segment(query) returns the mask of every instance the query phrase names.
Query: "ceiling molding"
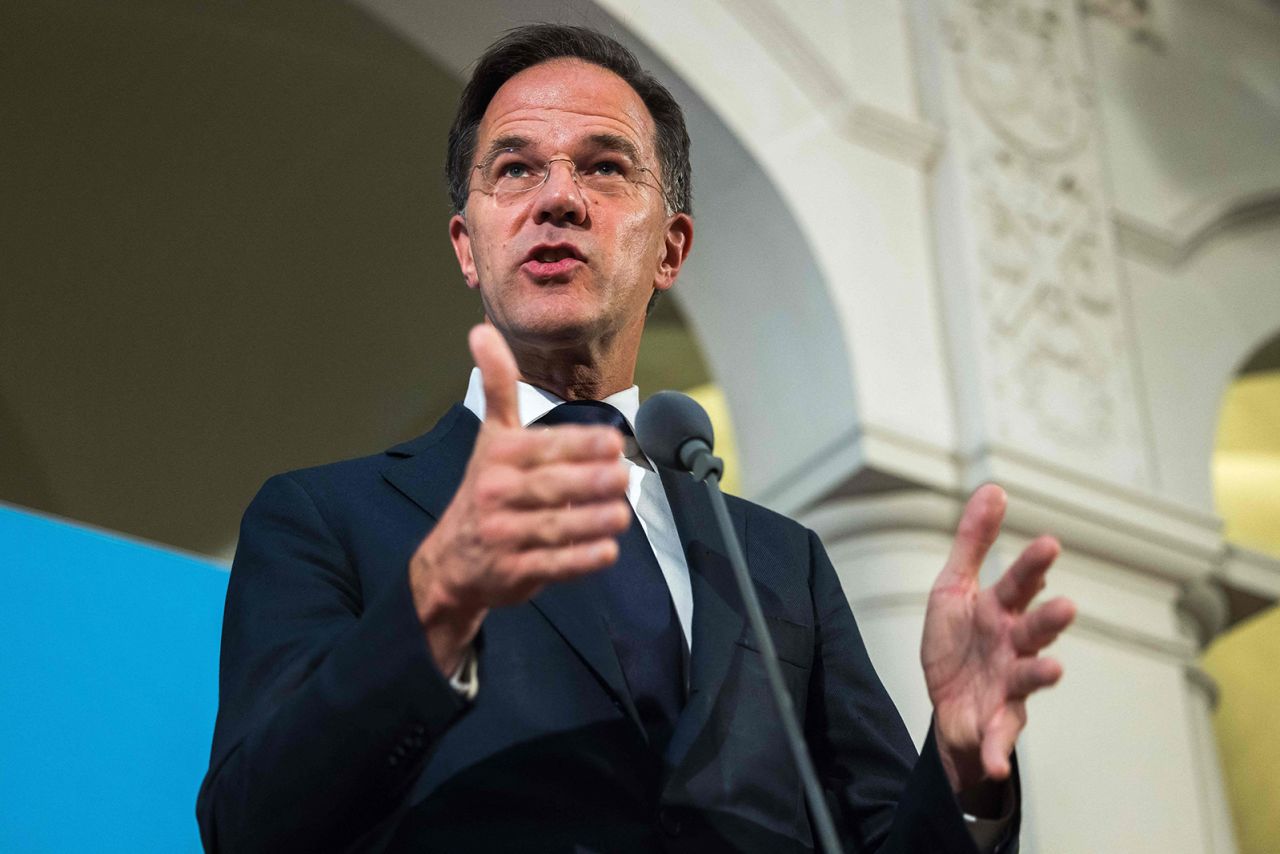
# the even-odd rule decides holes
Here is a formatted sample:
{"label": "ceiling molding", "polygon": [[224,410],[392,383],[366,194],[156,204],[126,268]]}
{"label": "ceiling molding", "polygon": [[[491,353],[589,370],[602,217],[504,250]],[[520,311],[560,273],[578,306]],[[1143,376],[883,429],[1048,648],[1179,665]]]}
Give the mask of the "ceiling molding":
{"label": "ceiling molding", "polygon": [[938,129],[926,122],[863,102],[810,41],[771,0],[735,0],[731,3],[722,1],[722,5],[737,18],[821,113],[831,118],[837,131],[850,142],[924,171],[931,169],[942,147],[942,136]]}
{"label": "ceiling molding", "polygon": [[1235,545],[1228,545],[1224,549],[1220,560],[1213,573],[1214,579],[1227,586],[1245,591],[1273,602],[1280,601],[1280,559]]}
{"label": "ceiling molding", "polygon": [[1213,237],[1241,224],[1280,216],[1280,185],[1242,192],[1225,192],[1209,198],[1187,209],[1164,224],[1156,223],[1118,207],[1113,209],[1112,215],[1122,253],[1128,257],[1135,257],[1151,261],[1162,267],[1171,268],[1182,266]]}

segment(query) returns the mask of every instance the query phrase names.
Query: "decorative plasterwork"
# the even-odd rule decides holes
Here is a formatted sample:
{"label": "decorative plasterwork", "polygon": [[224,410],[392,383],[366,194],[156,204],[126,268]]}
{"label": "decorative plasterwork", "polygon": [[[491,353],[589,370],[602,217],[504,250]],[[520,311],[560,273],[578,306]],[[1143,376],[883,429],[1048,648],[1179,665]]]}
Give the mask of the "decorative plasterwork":
{"label": "decorative plasterwork", "polygon": [[1157,50],[1165,50],[1165,45],[1162,38],[1157,34],[1152,26],[1151,6],[1149,0],[1083,0],[1081,8],[1084,13],[1106,20],[1128,32],[1134,41],[1145,44]]}
{"label": "decorative plasterwork", "polygon": [[[940,4],[949,133],[963,210],[950,213],[967,219],[969,264],[967,285],[987,407],[982,431],[985,442],[1006,444],[1131,485],[1144,481],[1129,341],[1100,166],[1092,85],[1087,75],[1075,3],[1064,0],[952,0]],[[944,219],[941,228],[958,227]]]}
{"label": "decorative plasterwork", "polygon": [[1081,7],[1085,13],[1109,19],[1126,28],[1134,28],[1147,24],[1150,16],[1150,0],[1083,0]]}

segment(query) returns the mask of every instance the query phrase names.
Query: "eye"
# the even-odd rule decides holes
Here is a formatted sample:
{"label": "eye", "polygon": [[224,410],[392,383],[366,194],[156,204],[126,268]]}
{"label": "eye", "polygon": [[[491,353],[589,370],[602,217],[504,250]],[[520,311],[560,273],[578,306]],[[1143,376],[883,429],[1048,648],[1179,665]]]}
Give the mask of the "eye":
{"label": "eye", "polygon": [[592,166],[591,171],[595,174],[605,177],[620,177],[626,175],[626,167],[621,163],[614,160],[604,160],[598,162]]}
{"label": "eye", "polygon": [[500,166],[497,171],[497,177],[502,178],[512,178],[517,179],[527,177],[529,173],[528,165],[518,162],[509,162]]}

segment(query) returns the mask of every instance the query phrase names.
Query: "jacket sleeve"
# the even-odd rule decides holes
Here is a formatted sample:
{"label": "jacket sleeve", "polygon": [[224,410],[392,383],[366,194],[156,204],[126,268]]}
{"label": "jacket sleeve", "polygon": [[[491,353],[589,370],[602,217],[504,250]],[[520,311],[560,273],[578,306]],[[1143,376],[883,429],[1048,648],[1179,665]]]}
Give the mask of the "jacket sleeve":
{"label": "jacket sleeve", "polygon": [[365,602],[358,573],[308,490],[291,474],[269,479],[246,511],[228,588],[222,637],[219,708],[209,769],[199,793],[196,811],[206,851],[241,852],[293,850],[324,851],[344,849],[386,820],[419,769],[430,746],[466,706],[433,663],[412,603],[407,577]]}
{"label": "jacket sleeve", "polygon": [[[812,575],[811,579],[817,624],[815,658],[806,718],[806,735],[840,835],[855,852],[959,852],[978,854],[941,764],[932,726],[918,758],[907,729],[873,667],[848,602],[826,552],[816,535],[809,531]],[[1019,814],[1016,810],[1003,843],[996,848],[1002,854],[1011,854],[1017,850]]]}

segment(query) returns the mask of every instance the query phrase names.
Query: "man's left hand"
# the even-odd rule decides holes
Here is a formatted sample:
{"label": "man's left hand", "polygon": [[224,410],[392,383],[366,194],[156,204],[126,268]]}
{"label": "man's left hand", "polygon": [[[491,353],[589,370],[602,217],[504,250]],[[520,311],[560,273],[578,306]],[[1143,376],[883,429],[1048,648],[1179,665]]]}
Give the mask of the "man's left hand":
{"label": "man's left hand", "polygon": [[1056,660],[1037,655],[1073,621],[1076,605],[1061,596],[1028,611],[1029,603],[1045,587],[1045,574],[1061,550],[1055,538],[1046,535],[1031,542],[995,584],[986,590],[979,587],[979,570],[1001,527],[1007,500],[1004,490],[992,483],[978,488],[966,504],[949,557],[930,594],[920,652],[928,691],[933,706],[937,746],[953,792],[971,791],[983,782],[1006,780],[1010,773],[1010,758],[1017,736],[1026,723],[1025,699],[1033,692],[1058,682],[1063,668]]}

